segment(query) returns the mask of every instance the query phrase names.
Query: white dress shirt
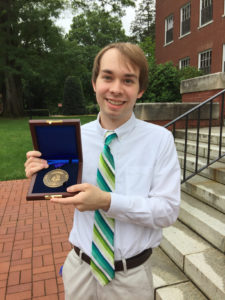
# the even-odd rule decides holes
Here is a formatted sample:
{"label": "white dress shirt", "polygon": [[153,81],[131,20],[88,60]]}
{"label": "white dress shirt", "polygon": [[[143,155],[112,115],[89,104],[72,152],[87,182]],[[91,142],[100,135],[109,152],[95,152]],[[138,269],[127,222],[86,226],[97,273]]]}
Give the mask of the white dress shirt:
{"label": "white dress shirt", "polygon": [[[174,223],[178,216],[180,201],[180,168],[174,143],[173,137],[170,131],[160,126],[149,123],[136,119],[134,113],[127,122],[115,130],[117,134],[118,138],[113,140],[110,146],[114,158],[115,166],[115,190],[111,195],[111,206],[106,214],[110,217],[115,218],[115,233],[114,237],[115,259],[118,260],[131,257],[139,253],[148,248],[153,248],[159,245],[162,237],[162,228],[169,226]],[[86,182],[97,186],[96,178],[99,156],[104,146],[104,135],[106,130],[101,127],[98,119],[82,126],[83,168],[82,183]],[[91,251],[94,217],[94,211],[79,212],[76,208],[74,215],[74,222],[69,239],[72,244],[75,245],[88,255],[91,256]]]}

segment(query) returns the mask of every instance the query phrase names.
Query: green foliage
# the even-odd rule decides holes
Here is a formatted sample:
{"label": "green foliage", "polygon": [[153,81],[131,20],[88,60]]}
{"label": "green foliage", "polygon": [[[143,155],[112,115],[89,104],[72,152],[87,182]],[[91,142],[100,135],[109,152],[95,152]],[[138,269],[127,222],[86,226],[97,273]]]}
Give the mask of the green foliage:
{"label": "green foliage", "polygon": [[198,69],[192,66],[188,66],[184,68],[183,67],[180,71],[179,69],[180,81],[183,80],[196,77],[204,75],[204,72],[202,70],[198,70]]}
{"label": "green foliage", "polygon": [[145,102],[172,102],[179,101],[181,98],[179,90],[180,88],[180,84],[179,73],[178,69],[174,66],[172,62],[168,62],[168,63],[156,65],[155,63],[150,66],[149,79],[149,86],[144,97]]}
{"label": "green foliage", "polygon": [[135,5],[135,1],[133,0],[82,0],[84,1],[78,0],[72,0],[72,5],[75,9],[75,11],[83,10],[84,11],[94,11],[100,9],[104,12],[107,12],[109,16],[115,15],[120,17],[124,16],[125,12],[125,8],[130,7],[134,7]]}
{"label": "green foliage", "polygon": [[155,41],[151,38],[153,37],[147,37],[138,45],[141,47],[145,54],[148,61],[149,66],[151,66],[155,64]]}
{"label": "green foliage", "polygon": [[23,103],[22,95],[23,93],[23,83],[29,87],[28,81],[35,82],[36,80],[40,82],[49,75],[52,78],[51,74],[54,74],[54,68],[55,50],[62,41],[62,36],[59,29],[54,25],[53,18],[58,16],[60,12],[64,7],[66,0],[39,0],[35,1],[17,0],[15,1],[1,1],[0,4],[0,58],[0,68],[1,72],[0,77],[3,76],[3,84],[1,88],[3,93],[4,113],[6,115],[12,114],[16,116],[22,114],[21,107]]}
{"label": "green foliage", "polygon": [[66,115],[73,115],[84,114],[85,110],[85,103],[82,85],[80,79],[75,76],[71,76],[66,79],[64,87],[63,109],[63,114]]}
{"label": "green foliage", "polygon": [[153,62],[150,65],[149,80],[149,84],[148,88],[143,97],[143,102],[177,102],[181,101],[180,86],[181,80],[191,78],[202,75],[202,72],[193,67],[188,67],[184,69],[180,70],[175,66],[174,66],[172,62],[168,62],[164,64],[157,64]]}
{"label": "green foliage", "polygon": [[155,1],[153,0],[142,0],[138,5],[138,7],[135,11],[135,18],[133,22],[131,24],[131,28],[132,40],[135,41],[139,42],[143,41],[146,37],[149,37],[153,40],[155,40]]}
{"label": "green foliage", "polygon": [[86,106],[86,113],[91,115],[96,114],[98,114],[99,110],[99,108],[98,104],[90,104]]}

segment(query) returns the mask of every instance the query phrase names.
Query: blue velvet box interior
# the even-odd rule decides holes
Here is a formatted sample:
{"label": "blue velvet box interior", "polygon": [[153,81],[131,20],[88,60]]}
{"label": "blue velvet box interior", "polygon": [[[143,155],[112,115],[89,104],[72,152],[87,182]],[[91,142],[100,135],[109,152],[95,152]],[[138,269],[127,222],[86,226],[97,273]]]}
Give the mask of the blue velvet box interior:
{"label": "blue velvet box interior", "polygon": [[[41,158],[42,158],[48,161],[49,167],[38,172],[36,178],[33,188],[33,193],[51,193],[66,192],[66,188],[71,185],[76,184],[77,180],[78,169],[79,159],[79,148],[77,144],[76,135],[76,127],[72,125],[42,126],[37,125],[35,128],[36,137],[37,141],[38,149],[42,154]],[[58,168],[65,170],[69,175],[69,179],[62,186],[54,188],[48,187],[44,184],[43,179],[45,175],[50,171],[55,169]]]}

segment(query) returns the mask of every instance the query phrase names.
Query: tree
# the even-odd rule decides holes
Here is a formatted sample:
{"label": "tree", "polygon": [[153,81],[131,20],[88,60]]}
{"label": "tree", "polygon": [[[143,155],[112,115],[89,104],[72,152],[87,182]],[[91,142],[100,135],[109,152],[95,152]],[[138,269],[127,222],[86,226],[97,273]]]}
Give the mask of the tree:
{"label": "tree", "polygon": [[76,115],[85,113],[84,96],[81,82],[79,77],[75,76],[70,76],[66,79],[64,89],[63,110],[63,114],[66,115]]}
{"label": "tree", "polygon": [[60,35],[59,29],[54,25],[53,18],[58,16],[60,11],[64,6],[67,0],[38,0],[34,1],[18,0],[0,0],[0,46],[0,76],[2,80],[1,90],[3,95],[3,114],[6,116],[12,116],[17,117],[23,115],[23,78],[31,74],[35,76],[35,63],[38,67],[41,61],[46,59],[51,52],[52,47],[56,45]]}
{"label": "tree", "polygon": [[139,42],[143,41],[146,37],[151,37],[153,41],[154,39],[155,41],[155,0],[142,0],[142,1],[138,6],[138,7],[135,11],[135,18],[133,22],[131,24],[131,31],[133,40]]}
{"label": "tree", "polygon": [[130,6],[134,7],[135,5],[135,1],[133,0],[82,0],[72,0],[72,6],[74,7],[75,11],[79,11],[79,9],[83,10],[84,11],[88,11],[86,10],[92,11],[96,10],[96,8],[109,13],[107,14],[111,16],[114,15],[121,17],[125,14],[125,8]]}
{"label": "tree", "polygon": [[85,96],[88,102],[96,101],[92,90],[91,81],[91,72],[94,58],[100,49],[106,45],[113,42],[124,41],[128,41],[128,37],[126,35],[122,26],[121,19],[117,16],[112,16],[108,13],[96,7],[96,10],[86,10],[73,18],[73,22],[71,26],[71,29],[66,37],[70,43],[76,43],[80,51],[79,59],[77,60],[78,64],[80,63],[83,67],[83,72],[81,71],[79,75],[82,81]]}

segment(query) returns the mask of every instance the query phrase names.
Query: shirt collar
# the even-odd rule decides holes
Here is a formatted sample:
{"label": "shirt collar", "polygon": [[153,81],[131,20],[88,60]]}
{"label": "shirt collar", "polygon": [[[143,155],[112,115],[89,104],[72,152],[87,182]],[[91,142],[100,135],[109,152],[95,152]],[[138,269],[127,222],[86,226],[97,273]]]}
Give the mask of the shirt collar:
{"label": "shirt collar", "polygon": [[[120,140],[127,135],[134,129],[136,122],[136,118],[133,112],[131,116],[123,125],[122,125],[114,130],[114,131],[117,135],[119,141]],[[97,120],[97,128],[100,134],[103,136],[105,135],[105,133],[107,130],[103,128],[102,127],[100,123],[100,116],[98,113]]]}

